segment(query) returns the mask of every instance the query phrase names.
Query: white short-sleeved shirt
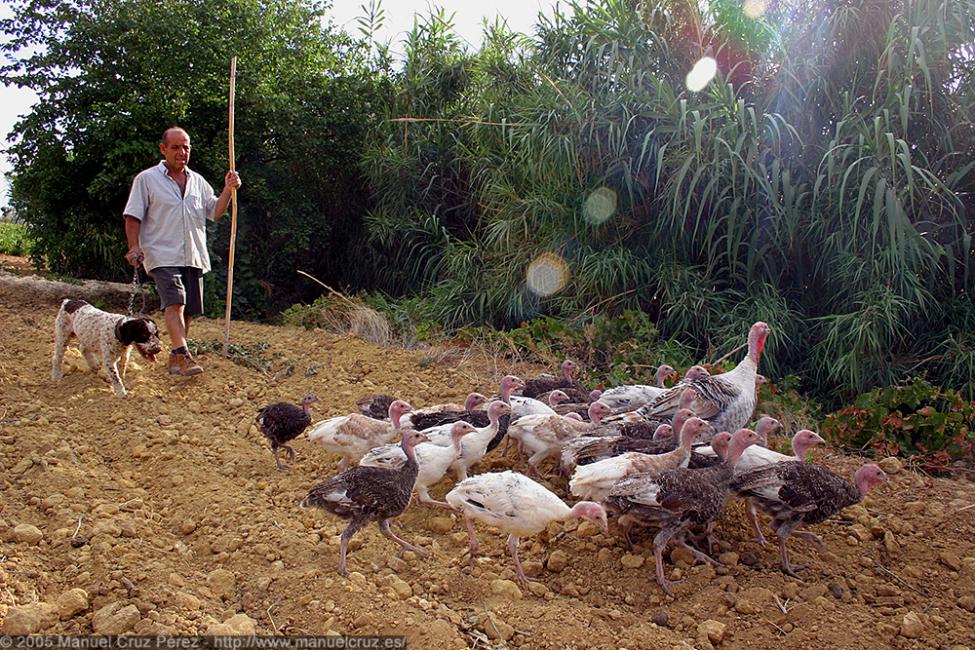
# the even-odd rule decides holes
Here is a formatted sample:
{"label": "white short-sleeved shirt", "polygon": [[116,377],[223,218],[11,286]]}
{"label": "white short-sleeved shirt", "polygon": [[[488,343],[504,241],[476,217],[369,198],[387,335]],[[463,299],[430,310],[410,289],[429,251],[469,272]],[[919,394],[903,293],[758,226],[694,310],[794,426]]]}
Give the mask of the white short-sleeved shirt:
{"label": "white short-sleeved shirt", "polygon": [[159,266],[185,266],[199,268],[205,273],[210,270],[210,263],[206,242],[206,220],[214,220],[214,211],[218,200],[211,185],[200,175],[185,168],[187,179],[185,194],[181,194],[180,186],[167,172],[165,161],[161,161],[157,166],[140,172],[135,178],[123,214],[137,219],[141,222],[139,244],[145,254],[144,267],[148,272]]}

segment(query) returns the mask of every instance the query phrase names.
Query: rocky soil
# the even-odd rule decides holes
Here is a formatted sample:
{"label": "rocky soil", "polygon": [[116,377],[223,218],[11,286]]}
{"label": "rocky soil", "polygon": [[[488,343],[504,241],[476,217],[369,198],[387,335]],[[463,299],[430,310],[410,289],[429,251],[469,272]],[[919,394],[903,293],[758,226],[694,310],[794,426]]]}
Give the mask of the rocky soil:
{"label": "rocky soil", "polygon": [[[672,553],[668,569],[685,582],[675,587],[676,599],[663,595],[652,579],[653,557],[647,542],[630,554],[614,539],[585,524],[556,525],[521,546],[526,571],[542,580],[528,588],[517,585],[501,532],[481,530],[482,556],[469,568],[463,522],[446,511],[413,505],[401,519],[401,535],[431,551],[428,559],[401,552],[370,527],[352,540],[349,580],[335,574],[342,522],[321,512],[297,508],[310,485],[332,474],[338,459],[300,438],[292,472],[279,472],[253,421],[258,406],[315,391],[321,398],[317,417],[351,412],[360,393],[392,392],[418,405],[462,398],[468,390],[492,391],[509,366],[502,361],[369,346],[349,336],[234,322],[233,340],[247,344],[266,343],[267,372],[236,365],[211,352],[200,357],[207,373],[190,379],[168,377],[164,367],[135,360],[127,377],[130,399],[116,399],[105,380],[88,372],[78,351],[68,350],[66,377],[59,386],[49,381],[53,321],[58,303],[53,293],[0,283],[0,604],[0,632],[147,633],[405,634],[412,648],[954,648],[975,647],[975,485],[905,472],[894,458],[883,461],[893,480],[837,520],[816,527],[830,550],[821,556],[799,539],[792,542],[793,560],[811,563],[801,582],[779,573],[775,551],[752,542],[739,503],[731,502],[717,530],[727,568],[691,566],[681,553]],[[860,461],[822,449],[815,460],[848,475]],[[222,323],[203,319],[192,324],[195,340],[222,339]],[[486,470],[512,466],[496,451],[481,466]],[[439,497],[450,488],[445,481],[432,493]]]}

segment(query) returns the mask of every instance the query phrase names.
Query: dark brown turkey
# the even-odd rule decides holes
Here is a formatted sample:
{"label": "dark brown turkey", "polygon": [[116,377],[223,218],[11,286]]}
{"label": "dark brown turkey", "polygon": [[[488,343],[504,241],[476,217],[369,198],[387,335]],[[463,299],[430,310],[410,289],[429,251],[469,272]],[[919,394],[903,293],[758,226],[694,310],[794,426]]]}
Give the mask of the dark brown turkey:
{"label": "dark brown turkey", "polygon": [[643,474],[621,481],[612,491],[606,501],[608,510],[633,519],[644,525],[655,527],[659,530],[654,539],[654,552],[656,564],[656,578],[662,589],[670,595],[669,582],[664,576],[662,554],[671,539],[676,539],[678,544],[688,549],[696,559],[718,565],[711,557],[687,544],[683,534],[692,525],[705,526],[716,519],[721,513],[733,476],[734,465],[747,447],[760,441],[758,435],[749,429],[741,429],[731,437],[726,460],[718,466],[696,470],[681,468],[658,474],[654,473]]}
{"label": "dark brown turkey", "polygon": [[566,393],[571,401],[582,402],[587,399],[590,391],[583,386],[576,378],[578,370],[578,364],[566,358],[561,365],[562,376],[558,377],[550,374],[542,374],[533,379],[527,380],[522,391],[522,396],[538,399],[547,404],[548,393],[554,390],[561,390]]}
{"label": "dark brown turkey", "polygon": [[291,403],[281,402],[266,406],[259,410],[256,419],[261,431],[270,443],[278,469],[283,470],[289,469],[287,465],[282,464],[278,455],[279,449],[283,448],[288,454],[290,462],[294,462],[294,449],[287,443],[301,434],[311,422],[311,405],[319,400],[315,395],[309,394],[304,397],[300,406]]}
{"label": "dark brown turkey", "polygon": [[378,467],[357,466],[314,486],[300,504],[302,508],[318,507],[350,521],[341,537],[338,573],[346,577],[346,557],[349,540],[357,531],[375,520],[382,534],[404,548],[422,556],[428,554],[425,550],[409,543],[395,535],[390,528],[391,519],[400,515],[409,503],[418,473],[415,446],[422,442],[428,442],[427,436],[418,431],[405,431],[401,445],[407,459],[400,467],[393,469]]}
{"label": "dark brown turkey", "polygon": [[886,474],[876,464],[865,464],[855,472],[853,484],[820,466],[797,460],[777,463],[740,475],[734,479],[731,488],[774,518],[771,525],[779,540],[781,568],[784,573],[797,578],[796,571],[803,569],[806,565],[790,565],[785,544],[792,534],[814,543],[822,551],[824,547],[821,539],[813,533],[797,529],[802,526],[823,521],[849,506],[860,502],[865,494],[875,486],[888,480]]}
{"label": "dark brown turkey", "polygon": [[485,427],[488,422],[487,414],[483,411],[474,411],[478,407],[488,402],[485,396],[476,392],[470,392],[467,397],[463,406],[455,404],[442,404],[422,409],[415,409],[408,418],[415,430],[422,430],[454,423],[461,420],[471,423],[475,426],[482,426],[474,421],[483,419]]}
{"label": "dark brown turkey", "polygon": [[397,398],[387,394],[368,394],[361,397],[357,400],[357,406],[361,414],[379,420],[387,419],[389,407]]}

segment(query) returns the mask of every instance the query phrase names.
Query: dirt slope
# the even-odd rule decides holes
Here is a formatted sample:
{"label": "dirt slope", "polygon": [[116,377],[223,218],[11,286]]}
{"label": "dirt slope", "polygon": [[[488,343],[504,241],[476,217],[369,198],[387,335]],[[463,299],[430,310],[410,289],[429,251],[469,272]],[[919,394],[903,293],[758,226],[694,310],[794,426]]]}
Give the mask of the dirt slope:
{"label": "dirt slope", "polygon": [[[799,539],[792,542],[793,560],[811,563],[801,583],[779,573],[774,549],[762,549],[750,539],[739,504],[731,502],[718,531],[732,566],[719,570],[677,562],[668,567],[687,581],[675,588],[677,599],[665,597],[652,580],[652,553],[645,543],[634,556],[589,526],[557,525],[522,546],[526,569],[543,581],[529,589],[515,587],[502,533],[481,529],[482,557],[469,569],[463,523],[446,512],[413,505],[401,519],[404,537],[432,551],[426,560],[397,552],[373,527],[354,538],[348,581],[334,573],[342,522],[323,513],[300,510],[296,505],[313,483],[332,474],[337,459],[300,438],[293,472],[279,472],[252,419],[260,405],[314,391],[322,398],[318,418],[352,411],[358,394],[379,390],[397,394],[417,405],[462,398],[468,390],[491,391],[508,366],[442,365],[416,352],[370,347],[353,338],[235,322],[234,340],[244,343],[268,342],[273,368],[266,374],[229,363],[213,353],[201,357],[207,373],[192,379],[169,378],[162,367],[137,362],[128,375],[131,399],[116,400],[104,379],[87,373],[77,350],[68,351],[71,368],[60,386],[49,383],[54,303],[49,295],[0,287],[0,618],[3,631],[183,633],[215,632],[405,634],[413,648],[678,648],[719,646],[738,648],[961,648],[975,645],[975,491],[972,484],[897,472],[890,484],[847,513],[848,520],[818,526],[830,550],[821,556]],[[847,474],[858,461],[822,451],[816,460]],[[219,322],[202,320],[192,326],[195,340],[220,339]],[[498,469],[512,465],[495,451],[483,468]],[[446,481],[433,492],[438,497],[449,489]]]}

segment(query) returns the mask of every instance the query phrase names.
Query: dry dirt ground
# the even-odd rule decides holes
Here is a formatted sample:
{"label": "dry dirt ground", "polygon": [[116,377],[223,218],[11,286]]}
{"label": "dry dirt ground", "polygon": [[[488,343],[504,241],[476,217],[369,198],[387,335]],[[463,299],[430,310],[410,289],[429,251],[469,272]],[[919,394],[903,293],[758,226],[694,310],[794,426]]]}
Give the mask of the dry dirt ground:
{"label": "dry dirt ground", "polygon": [[[411,648],[769,648],[975,648],[975,489],[972,484],[912,474],[887,461],[893,480],[839,520],[816,526],[830,550],[821,556],[799,539],[792,542],[793,560],[811,563],[802,583],[779,572],[775,552],[751,541],[740,504],[731,500],[718,530],[728,568],[691,567],[676,553],[667,566],[673,577],[685,578],[670,599],[653,583],[653,555],[646,542],[629,555],[615,539],[585,525],[556,525],[521,546],[526,570],[542,580],[530,588],[517,588],[501,532],[480,529],[483,556],[468,568],[463,522],[445,511],[413,504],[401,518],[401,535],[431,551],[427,559],[400,552],[372,528],[360,532],[352,543],[349,580],[335,574],[342,522],[322,512],[298,509],[309,486],[333,473],[338,459],[300,438],[292,472],[279,472],[253,421],[257,408],[271,401],[296,400],[310,390],[321,396],[317,418],[351,412],[359,394],[379,390],[399,395],[418,405],[461,399],[468,390],[491,391],[508,366],[367,345],[349,336],[234,322],[235,342],[267,342],[272,368],[266,373],[236,365],[211,352],[201,357],[207,373],[190,379],[168,377],[164,367],[136,360],[127,377],[131,399],[117,400],[104,379],[88,373],[76,349],[68,350],[66,378],[57,387],[49,381],[55,299],[48,293],[0,282],[0,622],[0,632],[188,634],[254,631],[271,634],[405,634]],[[859,461],[824,450],[815,459],[848,475]],[[191,335],[198,340],[221,339],[221,322],[195,321]],[[512,466],[497,450],[481,464],[484,471]],[[449,488],[445,481],[433,493],[441,497]]]}

